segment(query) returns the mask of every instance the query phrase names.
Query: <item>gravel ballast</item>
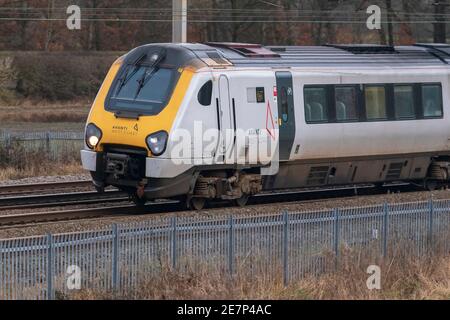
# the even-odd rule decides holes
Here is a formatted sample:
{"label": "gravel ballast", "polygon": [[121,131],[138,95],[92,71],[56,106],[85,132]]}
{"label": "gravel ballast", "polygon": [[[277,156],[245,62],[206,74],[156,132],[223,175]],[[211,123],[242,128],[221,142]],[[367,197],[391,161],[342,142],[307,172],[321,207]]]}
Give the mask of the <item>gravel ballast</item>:
{"label": "gravel ballast", "polygon": [[42,176],[26,178],[11,180],[0,180],[0,186],[20,185],[25,184],[34,184],[45,183],[66,182],[84,180],[91,180],[91,176],[88,174],[78,174],[74,175],[52,176]]}
{"label": "gravel ballast", "polygon": [[242,208],[238,207],[225,207],[206,209],[198,212],[194,211],[182,211],[162,213],[137,215],[132,216],[128,215],[113,217],[109,216],[100,218],[67,221],[61,222],[53,222],[9,228],[0,228],[0,239],[38,235],[50,233],[62,233],[103,229],[110,228],[112,223],[124,223],[146,221],[175,215],[181,217],[191,216],[206,217],[220,216],[232,214],[235,215],[257,215],[273,213],[279,213],[283,211],[310,211],[337,208],[364,206],[381,204],[385,202],[391,203],[425,201],[431,198],[436,200],[441,199],[450,199],[450,190],[440,190],[431,192],[425,191],[370,195],[303,201],[287,202],[253,205]]}

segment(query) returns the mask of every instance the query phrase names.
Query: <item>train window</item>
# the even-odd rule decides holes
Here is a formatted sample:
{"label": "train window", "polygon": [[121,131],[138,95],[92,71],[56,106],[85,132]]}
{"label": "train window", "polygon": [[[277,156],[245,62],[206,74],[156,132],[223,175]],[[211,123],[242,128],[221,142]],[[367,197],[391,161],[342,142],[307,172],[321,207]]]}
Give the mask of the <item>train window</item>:
{"label": "train window", "polygon": [[382,120],[387,119],[386,102],[386,91],[384,86],[378,85],[366,85],[365,90],[366,116],[368,120]]}
{"label": "train window", "polygon": [[208,106],[211,105],[212,93],[212,81],[210,80],[203,84],[203,85],[199,91],[197,97],[200,104],[204,106]]}
{"label": "train window", "polygon": [[422,103],[424,118],[442,117],[443,114],[442,109],[442,87],[438,84],[422,84]]}
{"label": "train window", "polygon": [[285,122],[289,121],[288,120],[288,114],[289,110],[288,105],[288,100],[287,91],[286,87],[282,87],[281,90],[280,94],[281,104],[281,109],[282,115],[281,113],[282,119]]}
{"label": "train window", "polygon": [[110,90],[107,110],[135,112],[140,114],[151,115],[159,113],[164,108],[168,101],[175,82],[175,70],[166,68],[154,68],[143,66],[129,66],[115,82],[115,87]]}
{"label": "train window", "polygon": [[355,86],[336,86],[335,91],[336,116],[337,121],[354,121],[358,119],[356,110],[357,106],[357,92]]}
{"label": "train window", "polygon": [[328,107],[327,98],[327,92],[326,88],[322,87],[304,87],[304,100],[305,118],[307,123],[322,122],[327,122],[328,117],[327,114]]}
{"label": "train window", "polygon": [[264,87],[257,87],[256,90],[256,99],[257,103],[264,103],[265,101],[265,96]]}
{"label": "train window", "polygon": [[247,88],[247,102],[252,103],[264,103],[265,101],[265,96],[264,87],[250,87],[252,88]]}
{"label": "train window", "polygon": [[394,94],[395,116],[396,119],[415,119],[414,94],[413,85],[394,85]]}

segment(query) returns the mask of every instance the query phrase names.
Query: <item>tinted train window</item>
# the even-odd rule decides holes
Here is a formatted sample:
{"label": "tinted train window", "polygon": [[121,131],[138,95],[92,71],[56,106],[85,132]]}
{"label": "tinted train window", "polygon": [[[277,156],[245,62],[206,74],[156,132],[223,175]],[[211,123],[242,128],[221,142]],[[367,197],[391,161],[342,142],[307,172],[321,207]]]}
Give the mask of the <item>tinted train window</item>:
{"label": "tinted train window", "polygon": [[209,80],[202,86],[198,93],[198,100],[200,104],[204,106],[208,106],[211,104],[212,92],[212,82],[213,81]]}
{"label": "tinted train window", "polygon": [[414,90],[412,85],[394,85],[394,95],[395,115],[396,119],[408,119],[415,118],[414,95]]}
{"label": "tinted train window", "polygon": [[357,120],[357,89],[353,86],[337,86],[335,89],[336,118],[339,121],[352,121]]}
{"label": "tinted train window", "polygon": [[105,105],[107,110],[136,112],[140,114],[151,115],[158,114],[165,106],[169,100],[171,92],[175,84],[176,71],[172,69],[153,67],[139,66],[129,66],[123,70],[119,78],[115,81],[115,85],[110,90],[107,102]]}
{"label": "tinted train window", "polygon": [[365,89],[366,116],[368,120],[382,120],[387,118],[386,105],[386,94],[384,86],[366,86]]}
{"label": "tinted train window", "polygon": [[264,87],[249,87],[251,88],[247,88],[247,102],[252,103],[264,103],[265,101],[265,96]]}
{"label": "tinted train window", "polygon": [[280,96],[281,102],[282,120],[285,122],[289,121],[288,120],[288,114],[289,110],[288,105],[288,99],[286,86],[281,88]]}
{"label": "tinted train window", "polygon": [[422,87],[422,104],[424,116],[426,118],[441,117],[443,113],[442,112],[442,91],[441,86],[436,84],[428,85],[424,84]]}
{"label": "tinted train window", "polygon": [[305,118],[307,123],[314,122],[327,122],[328,117],[327,116],[327,111],[328,107],[327,102],[327,93],[325,87],[304,87],[304,98]]}
{"label": "tinted train window", "polygon": [[[173,72],[169,69],[149,69],[142,67],[133,73],[123,86],[118,86],[118,89],[115,98],[130,100],[136,100],[146,102],[150,102],[163,103],[165,100]],[[139,81],[143,81],[143,87],[138,91]]]}

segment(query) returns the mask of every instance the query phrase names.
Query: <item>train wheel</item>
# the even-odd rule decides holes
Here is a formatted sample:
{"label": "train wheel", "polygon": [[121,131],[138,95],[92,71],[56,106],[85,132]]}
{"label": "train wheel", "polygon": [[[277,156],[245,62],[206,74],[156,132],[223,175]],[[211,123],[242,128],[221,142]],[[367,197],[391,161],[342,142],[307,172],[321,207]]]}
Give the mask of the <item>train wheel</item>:
{"label": "train wheel", "polygon": [[206,198],[194,197],[190,200],[190,208],[192,208],[194,210],[200,210],[204,208],[206,202]]}
{"label": "train wheel", "polygon": [[147,201],[145,198],[146,197],[141,198],[139,197],[135,194],[131,195],[131,197],[132,201],[136,204],[135,205],[140,207],[145,206],[145,205]]}
{"label": "train wheel", "polygon": [[429,179],[425,181],[425,187],[428,191],[432,191],[436,190],[436,189],[438,186],[439,185],[437,181],[435,180]]}
{"label": "train wheel", "polygon": [[105,188],[103,187],[96,186],[94,185],[95,188],[98,193],[103,194],[105,190]]}
{"label": "train wheel", "polygon": [[234,200],[235,204],[240,207],[242,207],[246,206],[247,202],[248,202],[249,196],[247,195],[243,195],[243,196],[239,198]]}

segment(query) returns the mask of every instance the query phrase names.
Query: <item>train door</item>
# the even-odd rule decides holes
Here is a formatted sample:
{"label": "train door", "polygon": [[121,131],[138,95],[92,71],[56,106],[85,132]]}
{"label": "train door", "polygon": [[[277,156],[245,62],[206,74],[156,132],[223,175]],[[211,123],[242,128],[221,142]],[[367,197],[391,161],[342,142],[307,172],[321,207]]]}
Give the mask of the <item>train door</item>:
{"label": "train door", "polygon": [[233,112],[230,95],[229,88],[229,78],[225,75],[221,75],[219,78],[219,93],[218,114],[220,135],[219,142],[220,140],[220,145],[218,154],[222,156],[221,160],[225,163],[234,163],[234,158],[231,153],[233,148],[235,132],[234,123],[234,118],[235,116]]}
{"label": "train door", "polygon": [[279,157],[280,161],[289,160],[295,136],[295,128],[296,130],[294,108],[293,85],[292,76],[291,72],[285,71],[280,72],[276,72],[277,99],[278,107],[279,142]]}

